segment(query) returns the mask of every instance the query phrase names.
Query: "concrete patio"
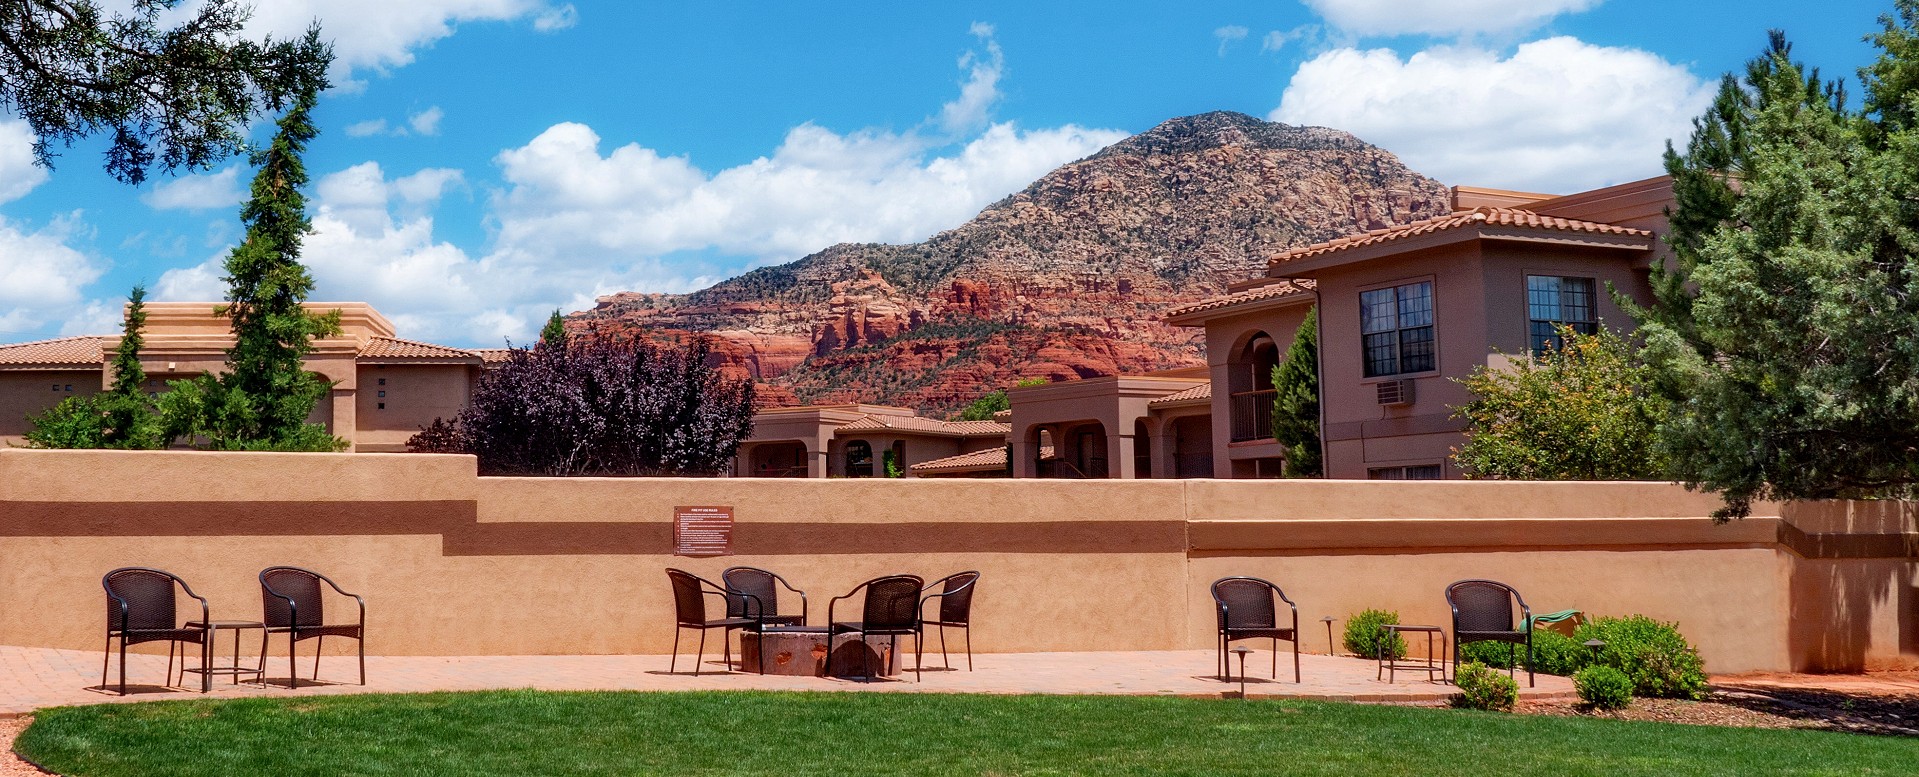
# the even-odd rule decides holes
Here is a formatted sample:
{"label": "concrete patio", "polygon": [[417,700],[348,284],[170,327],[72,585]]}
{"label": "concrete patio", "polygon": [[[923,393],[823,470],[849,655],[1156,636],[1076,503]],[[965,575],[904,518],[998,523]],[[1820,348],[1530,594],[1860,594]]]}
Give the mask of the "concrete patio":
{"label": "concrete patio", "polygon": [[[517,688],[556,690],[632,690],[655,691],[728,690],[1165,695],[1214,698],[1238,694],[1239,682],[1224,683],[1215,677],[1212,651],[1187,651],[976,654],[974,672],[964,671],[963,655],[952,672],[941,667],[937,654],[931,655],[922,682],[913,682],[910,670],[901,679],[872,683],[727,671],[716,654],[708,654],[701,676],[692,676],[690,653],[681,655],[676,673],[668,673],[669,659],[663,655],[420,657],[368,657],[368,686],[355,685],[353,657],[328,655],[321,665],[321,685],[288,690],[284,654],[267,665],[269,686],[233,685],[217,676],[210,698],[382,692],[415,692]],[[166,670],[165,655],[129,656],[129,697],[98,690],[103,658],[101,652],[0,646],[0,717],[18,716],[48,706],[200,698],[197,676],[187,677],[192,689],[158,687]],[[1289,654],[1281,650],[1281,681],[1266,678],[1271,663],[1265,650],[1247,656],[1249,698],[1292,698],[1414,704],[1440,703],[1453,693],[1452,686],[1427,681],[1424,674],[1401,672],[1394,684],[1376,680],[1373,660],[1310,654],[1301,656],[1303,683],[1290,682]],[[1520,674],[1521,699],[1561,699],[1575,696],[1570,679],[1540,675],[1537,688],[1528,688]],[[309,654],[300,661],[302,676],[312,672]]]}

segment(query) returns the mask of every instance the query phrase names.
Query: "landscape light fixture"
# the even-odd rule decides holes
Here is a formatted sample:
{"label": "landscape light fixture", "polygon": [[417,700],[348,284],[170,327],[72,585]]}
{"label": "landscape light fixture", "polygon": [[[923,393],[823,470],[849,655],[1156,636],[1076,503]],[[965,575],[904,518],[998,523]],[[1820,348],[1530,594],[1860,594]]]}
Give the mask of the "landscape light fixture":
{"label": "landscape light fixture", "polygon": [[1331,616],[1325,616],[1321,619],[1325,625],[1328,636],[1329,651],[1327,655],[1332,656],[1336,655],[1334,649],[1332,625],[1335,619]]}
{"label": "landscape light fixture", "polygon": [[1239,699],[1246,700],[1246,674],[1245,663],[1247,655],[1253,652],[1251,648],[1242,645],[1233,647],[1230,651],[1238,656],[1240,666],[1239,675],[1240,690],[1239,695]]}

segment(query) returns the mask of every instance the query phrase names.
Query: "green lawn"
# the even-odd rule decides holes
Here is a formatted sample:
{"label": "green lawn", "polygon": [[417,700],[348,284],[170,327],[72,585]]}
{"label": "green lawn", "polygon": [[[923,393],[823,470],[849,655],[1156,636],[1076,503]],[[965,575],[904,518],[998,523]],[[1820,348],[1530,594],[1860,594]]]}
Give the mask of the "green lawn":
{"label": "green lawn", "polygon": [[1200,700],[1170,698],[812,693],[571,693],[508,691],[493,692],[160,702],[45,709],[15,744],[20,753],[54,771],[67,775],[604,774],[1136,774],[1459,774],[1463,775],[1910,774],[1919,769],[1919,741],[1821,732],[1717,728],[1332,703]]}

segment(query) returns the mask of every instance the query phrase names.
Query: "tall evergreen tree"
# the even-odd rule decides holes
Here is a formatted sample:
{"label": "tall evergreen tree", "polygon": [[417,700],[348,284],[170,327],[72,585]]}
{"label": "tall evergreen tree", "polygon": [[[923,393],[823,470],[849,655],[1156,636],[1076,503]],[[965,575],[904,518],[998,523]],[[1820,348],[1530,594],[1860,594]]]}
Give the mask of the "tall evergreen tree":
{"label": "tall evergreen tree", "polygon": [[539,344],[546,347],[566,348],[567,334],[563,317],[559,309],[555,309],[539,334]]}
{"label": "tall evergreen tree", "polygon": [[1282,363],[1275,368],[1273,378],[1275,393],[1274,438],[1285,448],[1286,462],[1284,472],[1287,477],[1307,478],[1323,476],[1321,440],[1319,429],[1319,388],[1317,342],[1317,311],[1315,306],[1298,329]]}
{"label": "tall evergreen tree", "polygon": [[1868,94],[1861,110],[1848,110],[1843,88],[1791,58],[1791,49],[1779,32],[1739,79],[1729,76],[1682,154],[1669,148],[1666,161],[1677,197],[1669,239],[1676,261],[1654,274],[1655,306],[1638,312],[1657,389],[1674,402],[1672,415],[1660,428],[1660,441],[1680,478],[1724,496],[1719,518],[1744,517],[1754,500],[1908,495],[1919,480],[1919,305],[1919,205],[1919,132],[1913,127],[1917,2],[1901,0],[1877,37],[1881,58],[1861,73]]}
{"label": "tall evergreen tree", "polygon": [[301,189],[309,180],[301,156],[317,131],[309,117],[316,97],[307,94],[296,97],[290,110],[277,123],[278,130],[269,146],[253,155],[258,171],[252,182],[251,196],[241,213],[247,236],[225,262],[229,287],[227,302],[214,311],[231,319],[234,345],[226,351],[226,371],[218,376],[206,375],[176,384],[167,397],[171,432],[205,438],[209,448],[235,450],[341,450],[346,443],[306,420],[330,390],[330,382],[304,369],[303,360],[312,350],[312,340],[339,332],[339,312],[312,314],[302,306],[314,283],[298,258],[304,236],[311,230]]}
{"label": "tall evergreen tree", "polygon": [[46,448],[158,449],[167,444],[156,409],[144,391],[145,373],[139,359],[146,316],[144,309],[145,288],[137,285],[130,294],[122,337],[109,366],[113,379],[108,390],[96,395],[71,397],[45,412],[30,419],[32,427],[25,437],[31,446]]}

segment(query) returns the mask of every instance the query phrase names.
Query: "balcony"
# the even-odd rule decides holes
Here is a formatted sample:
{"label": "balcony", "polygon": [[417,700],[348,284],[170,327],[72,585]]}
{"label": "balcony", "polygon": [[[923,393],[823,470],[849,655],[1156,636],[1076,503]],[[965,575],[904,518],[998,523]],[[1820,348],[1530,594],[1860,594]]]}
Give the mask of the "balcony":
{"label": "balcony", "polygon": [[1277,391],[1272,389],[1234,393],[1230,396],[1231,430],[1230,442],[1242,442],[1272,439],[1274,408]]}

